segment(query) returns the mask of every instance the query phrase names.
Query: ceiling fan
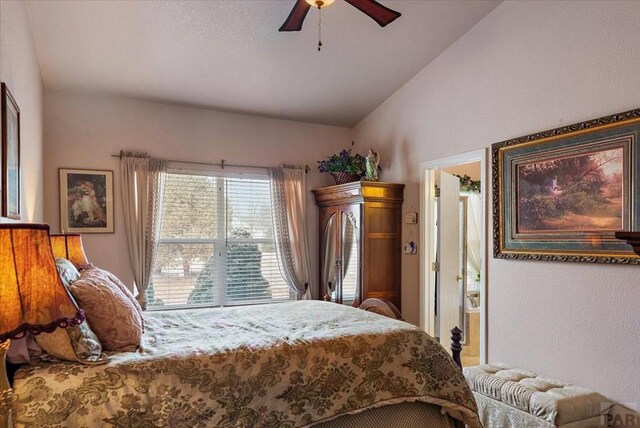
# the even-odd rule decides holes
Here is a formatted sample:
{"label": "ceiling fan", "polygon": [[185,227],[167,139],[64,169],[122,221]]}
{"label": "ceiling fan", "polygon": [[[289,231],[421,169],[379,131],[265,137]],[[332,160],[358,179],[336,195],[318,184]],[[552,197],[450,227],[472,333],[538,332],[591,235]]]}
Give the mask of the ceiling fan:
{"label": "ceiling fan", "polygon": [[[279,30],[280,32],[293,31],[300,31],[302,27],[305,18],[309,10],[312,6],[321,9],[331,4],[335,0],[297,0],[289,15]],[[355,7],[378,23],[380,26],[384,27],[402,15],[400,13],[386,7],[374,0],[344,0],[348,3]]]}

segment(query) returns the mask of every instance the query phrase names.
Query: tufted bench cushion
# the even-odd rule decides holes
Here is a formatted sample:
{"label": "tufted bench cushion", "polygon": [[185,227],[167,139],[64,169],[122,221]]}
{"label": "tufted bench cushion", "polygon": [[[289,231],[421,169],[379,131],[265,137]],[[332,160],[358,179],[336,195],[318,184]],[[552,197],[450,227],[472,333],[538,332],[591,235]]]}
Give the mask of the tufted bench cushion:
{"label": "tufted bench cushion", "polygon": [[575,428],[606,427],[608,407],[608,400],[598,393],[554,379],[541,377],[531,371],[510,368],[503,364],[489,364],[464,368],[464,373],[477,401],[481,420],[485,428],[501,427],[541,427],[548,428],[552,427]]}

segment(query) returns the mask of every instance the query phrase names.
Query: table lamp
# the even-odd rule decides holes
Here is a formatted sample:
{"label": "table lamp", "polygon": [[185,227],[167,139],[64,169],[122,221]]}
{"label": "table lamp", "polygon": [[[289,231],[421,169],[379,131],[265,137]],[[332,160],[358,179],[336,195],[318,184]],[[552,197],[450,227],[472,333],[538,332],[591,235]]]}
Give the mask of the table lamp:
{"label": "table lamp", "polygon": [[84,250],[82,241],[81,234],[77,233],[70,233],[66,234],[51,234],[50,236],[53,253],[55,258],[63,258],[70,261],[79,269],[85,269],[91,266],[91,264],[88,260]]}
{"label": "table lamp", "polygon": [[35,335],[80,324],[84,319],[84,315],[61,282],[57,272],[49,236],[49,226],[44,224],[6,223],[0,225],[0,307],[2,313],[0,317],[0,401],[0,426],[9,426],[12,401],[12,391],[7,378],[5,358],[11,339],[20,339],[28,333]]}

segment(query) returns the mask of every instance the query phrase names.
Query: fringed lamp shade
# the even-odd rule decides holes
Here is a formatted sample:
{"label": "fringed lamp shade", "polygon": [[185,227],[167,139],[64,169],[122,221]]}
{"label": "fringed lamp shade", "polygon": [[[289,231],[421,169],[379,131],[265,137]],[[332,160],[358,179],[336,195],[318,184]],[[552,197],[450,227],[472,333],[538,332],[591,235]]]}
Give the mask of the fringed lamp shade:
{"label": "fringed lamp shade", "polygon": [[41,224],[0,224],[0,305],[2,312],[0,319],[0,343],[8,339],[20,338],[28,332],[35,335],[45,332],[52,332],[57,328],[80,324],[84,319],[84,313],[79,309],[59,278],[56,268],[49,237],[49,226]]}
{"label": "fringed lamp shade", "polygon": [[50,236],[53,253],[55,258],[64,258],[70,261],[79,269],[84,269],[91,266],[91,264],[88,260],[84,251],[81,234],[52,234]]}

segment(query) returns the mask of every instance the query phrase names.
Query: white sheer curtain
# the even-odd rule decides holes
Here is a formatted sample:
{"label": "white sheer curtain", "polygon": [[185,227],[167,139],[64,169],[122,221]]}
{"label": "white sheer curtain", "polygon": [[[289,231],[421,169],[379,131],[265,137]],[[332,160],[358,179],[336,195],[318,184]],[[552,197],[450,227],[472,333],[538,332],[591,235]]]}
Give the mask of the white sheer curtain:
{"label": "white sheer curtain", "polygon": [[[467,260],[470,272],[468,274],[471,278],[475,278],[481,271],[481,251],[480,242],[481,224],[482,214],[481,216],[482,203],[480,194],[476,193],[464,193],[468,197],[467,202]],[[474,281],[471,281],[470,284],[478,284]]]}
{"label": "white sheer curtain", "polygon": [[288,285],[296,294],[298,300],[311,299],[308,243],[306,229],[306,180],[304,168],[286,166],[278,168],[271,168],[269,171],[276,253],[281,272]]}
{"label": "white sheer curtain", "polygon": [[165,189],[167,164],[164,160],[150,159],[148,170],[148,190],[147,199],[148,203],[147,212],[147,226],[145,240],[146,246],[144,276],[141,281],[144,285],[144,291],[140,291],[138,299],[142,307],[146,309],[148,295],[147,291],[151,282],[153,269],[158,253],[161,226],[162,220],[161,216]]}
{"label": "white sheer curtain", "polygon": [[123,152],[121,153],[120,172],[122,201],[130,261],[138,293],[136,297],[143,309],[147,307],[147,291],[151,276],[153,265],[157,252],[161,219],[160,217],[166,169],[166,162],[158,160],[149,159],[145,153]]}

